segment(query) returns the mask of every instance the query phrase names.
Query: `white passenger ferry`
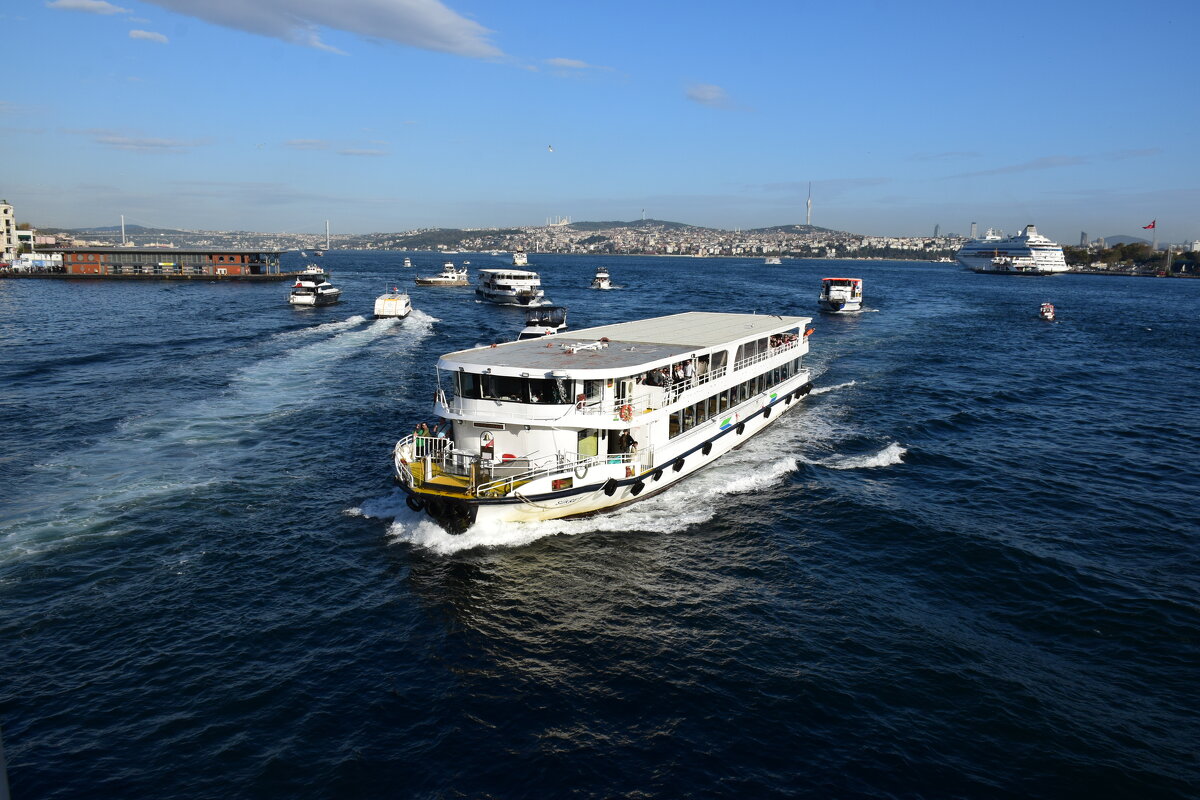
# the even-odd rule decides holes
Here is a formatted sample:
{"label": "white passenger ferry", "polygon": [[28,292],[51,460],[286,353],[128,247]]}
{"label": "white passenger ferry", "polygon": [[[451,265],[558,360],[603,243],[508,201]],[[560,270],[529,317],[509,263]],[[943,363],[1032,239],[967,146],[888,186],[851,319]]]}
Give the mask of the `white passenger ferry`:
{"label": "white passenger ferry", "polygon": [[500,305],[527,306],[539,306],[549,303],[545,299],[539,276],[536,272],[511,269],[484,269],[479,271],[476,294],[481,298]]}
{"label": "white passenger ferry", "polygon": [[861,311],[863,295],[862,279],[830,277],[822,279],[822,288],[819,297],[819,304],[821,311],[829,313],[848,313]]}
{"label": "white passenger ferry", "polygon": [[984,237],[970,241],[961,248],[956,255],[957,261],[965,267],[979,273],[1032,275],[1046,275],[1069,271],[1061,245],[1038,233],[1036,227],[1030,224],[1018,235],[1007,237],[989,228]]}
{"label": "white passenger ferry", "polygon": [[512,265],[520,267],[528,265],[528,257],[526,253],[522,251],[517,251],[512,254]]}
{"label": "white passenger ferry", "polygon": [[458,532],[477,522],[540,520],[588,515],[652,496],[729,452],[773,422],[811,390],[810,374],[803,364],[810,318],[724,313],[691,312],[449,353],[438,359],[434,414],[450,422],[451,433],[442,438],[417,433],[398,441],[394,449],[395,478],[413,511],[425,510],[448,530]]}

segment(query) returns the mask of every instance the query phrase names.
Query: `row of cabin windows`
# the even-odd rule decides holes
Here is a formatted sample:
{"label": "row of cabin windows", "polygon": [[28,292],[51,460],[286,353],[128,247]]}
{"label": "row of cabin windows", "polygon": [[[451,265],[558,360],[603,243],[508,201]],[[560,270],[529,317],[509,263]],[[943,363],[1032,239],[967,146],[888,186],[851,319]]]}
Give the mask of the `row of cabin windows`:
{"label": "row of cabin windows", "polygon": [[[573,395],[576,383],[569,379],[543,379],[460,372],[455,373],[455,391],[459,399],[485,399],[533,404],[562,405],[580,402],[590,405],[601,402],[605,381],[589,379],[580,382],[580,395]],[[658,386],[670,386],[673,378],[666,368],[615,381],[617,402],[623,402],[629,389],[629,381]],[[757,347],[758,343],[752,342],[739,348],[739,359],[767,351],[769,339],[763,338],[761,352]],[[713,353],[713,369],[725,367],[726,352]],[[700,375],[709,372],[709,358],[705,356],[698,359]],[[657,373],[665,373],[661,379]],[[681,370],[684,362],[677,365]],[[680,372],[680,378],[686,373]]]}
{"label": "row of cabin windows", "polygon": [[[193,264],[207,264],[212,260],[208,254],[196,253],[177,254],[173,253],[127,253],[98,255],[99,254],[76,254],[76,260],[92,262],[101,261],[111,261],[130,265],[155,264],[168,259],[174,263]],[[221,263],[257,263],[252,259],[248,259],[244,256],[222,256],[216,256],[215,261]]]}
{"label": "row of cabin windows", "polygon": [[708,397],[694,404],[674,412],[671,416],[669,426],[669,437],[673,438],[712,418],[722,414],[737,405],[792,377],[800,371],[801,359],[797,358]]}
{"label": "row of cabin windows", "polygon": [[542,379],[460,372],[456,374],[456,392],[458,397],[464,399],[485,399],[534,404],[565,405],[575,401],[571,394],[573,381],[562,379]]}

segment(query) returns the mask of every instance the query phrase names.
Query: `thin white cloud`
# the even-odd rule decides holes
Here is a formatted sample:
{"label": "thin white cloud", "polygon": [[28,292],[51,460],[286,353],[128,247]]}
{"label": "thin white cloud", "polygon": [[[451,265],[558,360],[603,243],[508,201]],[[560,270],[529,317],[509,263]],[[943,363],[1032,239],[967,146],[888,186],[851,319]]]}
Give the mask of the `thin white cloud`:
{"label": "thin white cloud", "polygon": [[303,150],[325,150],[329,148],[329,143],[323,140],[305,139],[294,139],[285,142],[285,146],[292,149]]}
{"label": "thin white cloud", "polygon": [[565,58],[551,58],[545,60],[545,63],[553,67],[569,69],[585,69],[592,68],[592,65],[580,60]]}
{"label": "thin white cloud", "polygon": [[700,104],[716,108],[732,108],[727,92],[722,87],[711,84],[692,84],[686,88],[685,95],[688,99]]}
{"label": "thin white cloud", "polygon": [[129,38],[139,40],[150,41],[163,44],[168,44],[168,38],[162,34],[154,32],[139,30],[131,30],[129,33]]}
{"label": "thin white cloud", "polygon": [[367,149],[349,148],[338,151],[338,155],[351,156],[376,157],[389,155],[388,151],[376,149]]}
{"label": "thin white cloud", "polygon": [[128,136],[118,132],[100,129],[90,129],[88,130],[67,130],[66,133],[91,137],[93,142],[110,148],[134,152],[149,153],[183,153],[195,147],[208,144],[208,140],[184,140],[164,138]]}
{"label": "thin white cloud", "polygon": [[488,38],[492,32],[478,23],[453,11],[438,0],[342,0],[336,3],[319,0],[148,0],[156,5],[221,26],[315,48],[337,51],[320,40],[319,28],[349,32],[373,40],[381,39],[408,46],[474,58],[495,58],[504,55]]}
{"label": "thin white cloud", "polygon": [[78,11],[102,15],[111,15],[131,13],[129,9],[116,6],[103,0],[53,0],[55,1],[46,3],[46,7],[62,10]]}

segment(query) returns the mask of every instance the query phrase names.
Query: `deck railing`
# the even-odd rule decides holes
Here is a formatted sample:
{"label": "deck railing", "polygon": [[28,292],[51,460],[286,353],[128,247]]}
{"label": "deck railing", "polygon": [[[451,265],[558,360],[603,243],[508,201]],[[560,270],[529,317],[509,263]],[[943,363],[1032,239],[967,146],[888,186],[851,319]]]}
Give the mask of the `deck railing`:
{"label": "deck railing", "polygon": [[735,362],[733,370],[737,371],[777,356],[783,353],[799,348],[804,339],[798,335],[793,338],[770,345],[767,350],[758,353],[744,358]]}
{"label": "deck railing", "polygon": [[498,461],[484,461],[478,454],[455,451],[450,440],[413,434],[397,442],[393,454],[397,474],[410,486],[429,481],[435,475],[422,473],[421,480],[415,476],[411,464],[426,461],[438,475],[449,475],[463,479],[463,491],[474,496],[493,496],[506,494],[516,486],[538,478],[560,473],[571,474],[580,477],[596,465],[641,463],[647,466],[653,464],[653,453],[651,448],[629,453],[571,459],[559,456],[535,461],[527,458]]}

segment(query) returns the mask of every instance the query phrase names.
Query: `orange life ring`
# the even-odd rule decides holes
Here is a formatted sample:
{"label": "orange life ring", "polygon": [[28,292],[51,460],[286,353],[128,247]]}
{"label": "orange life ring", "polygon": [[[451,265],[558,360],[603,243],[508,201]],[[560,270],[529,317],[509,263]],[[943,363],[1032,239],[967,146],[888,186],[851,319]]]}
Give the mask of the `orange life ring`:
{"label": "orange life ring", "polygon": [[586,395],[582,393],[577,395],[576,405],[577,409],[583,409],[585,405],[586,399]]}
{"label": "orange life ring", "polygon": [[632,418],[632,409],[631,405],[627,404],[620,407],[619,414],[622,421],[629,422]]}

